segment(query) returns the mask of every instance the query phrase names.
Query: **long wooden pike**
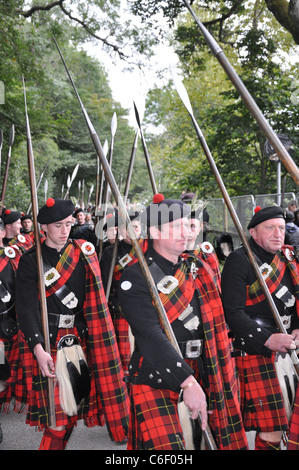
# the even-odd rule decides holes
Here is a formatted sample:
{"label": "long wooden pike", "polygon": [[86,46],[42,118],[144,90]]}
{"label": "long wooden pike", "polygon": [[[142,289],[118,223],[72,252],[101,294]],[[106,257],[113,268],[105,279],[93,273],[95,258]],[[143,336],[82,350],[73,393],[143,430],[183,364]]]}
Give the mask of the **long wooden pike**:
{"label": "long wooden pike", "polygon": [[14,125],[12,125],[9,138],[9,147],[4,176],[2,190],[0,202],[1,205],[0,210],[0,214],[1,216],[3,210],[5,197],[7,184],[8,178],[8,173],[10,164],[11,156],[11,151],[13,143],[14,143],[15,131]]}
{"label": "long wooden pike", "polygon": [[[158,315],[163,329],[169,341],[182,358],[182,354],[173,331],[157,289],[141,248],[130,224],[130,219],[124,202],[108,162],[104,154],[101,143],[92,123],[78,93],[75,84],[66,64],[57,42],[54,37],[55,43],[70,81],[78,100],[88,128],[90,136],[100,160],[107,180],[111,188],[111,190],[119,208],[120,215],[126,222],[128,234],[131,239],[137,257]],[[206,443],[210,450],[216,450],[217,448],[208,425],[203,433]]]}
{"label": "long wooden pike", "polygon": [[229,78],[237,90],[248,109],[268,139],[279,156],[282,162],[297,185],[299,185],[299,170],[292,158],[266,119],[254,100],[242,81],[234,69],[229,62],[221,48],[209,32],[195,14],[188,1],[184,0],[185,5],[191,14],[199,28],[211,50],[223,68]]}
{"label": "long wooden pike", "polygon": [[152,186],[153,193],[155,194],[158,192],[152,167],[145,139],[143,133],[141,124],[140,117],[136,104],[133,101],[136,119],[139,129],[143,148],[147,166],[151,184]]}
{"label": "long wooden pike", "polygon": [[[137,147],[138,135],[138,130],[135,134],[135,136],[131,152],[131,156],[128,169],[126,182],[124,192],[124,204],[126,204],[127,199],[131,180]],[[117,236],[113,247],[110,266],[107,283],[105,294],[108,301],[110,293],[113,278],[113,274],[114,268],[116,261],[118,249],[119,240]]]}
{"label": "long wooden pike", "polygon": [[[114,139],[117,127],[117,117],[116,113],[114,113],[111,122],[111,141],[109,151],[108,162],[111,169],[112,169],[113,152],[114,146]],[[109,199],[110,188],[107,179],[104,186],[104,198],[103,211],[101,211],[102,215],[102,219],[106,219],[107,210],[107,206]],[[103,250],[103,230],[101,225],[101,234],[99,242],[99,259],[100,261],[102,256]]]}
{"label": "long wooden pike", "polygon": [[136,131],[134,140],[131,152],[131,156],[127,174],[126,182],[124,192],[124,199],[126,203],[126,201],[128,197],[131,180],[132,176],[133,168],[135,160],[136,153],[137,149],[138,135],[138,131]]}
{"label": "long wooden pike", "polygon": [[[175,86],[182,101],[190,116],[200,143],[204,151],[211,169],[216,179],[218,185],[239,235],[247,254],[256,276],[263,290],[276,324],[281,333],[288,334],[279,314],[264,278],[259,268],[253,253],[249,244],[244,230],[233,205],[211,153],[209,149],[203,134],[194,116],[191,104],[186,89],[172,69],[172,75]],[[291,357],[298,376],[299,376],[299,361],[297,355],[294,351],[289,351]]]}
{"label": "long wooden pike", "polygon": [[[100,205],[102,205],[103,199],[103,192],[104,188],[105,176],[103,169],[102,170],[101,165],[99,158],[97,156],[98,165],[97,169],[98,173],[97,174],[97,178],[99,182],[99,186],[98,185],[96,196],[96,209],[98,210]],[[108,142],[106,139],[103,146],[103,151],[105,156],[107,155],[108,149]],[[100,168],[101,168],[101,178],[100,182],[99,180],[99,176]]]}
{"label": "long wooden pike", "polygon": [[3,132],[1,128],[0,131],[0,177],[1,175],[1,168],[2,158],[2,154],[3,138]]}
{"label": "long wooden pike", "polygon": [[[47,307],[45,286],[44,281],[43,262],[42,258],[40,234],[39,229],[39,225],[37,221],[38,207],[35,174],[35,168],[29,120],[27,109],[26,93],[24,77],[23,78],[23,83],[25,107],[27,142],[27,151],[29,171],[32,205],[32,211],[36,252],[37,265],[38,279],[38,283],[40,298],[41,320],[45,347],[46,352],[51,355],[49,331]],[[54,379],[49,377],[47,379],[48,386],[49,406],[49,423],[51,427],[55,427],[56,425],[55,405],[54,394]]]}

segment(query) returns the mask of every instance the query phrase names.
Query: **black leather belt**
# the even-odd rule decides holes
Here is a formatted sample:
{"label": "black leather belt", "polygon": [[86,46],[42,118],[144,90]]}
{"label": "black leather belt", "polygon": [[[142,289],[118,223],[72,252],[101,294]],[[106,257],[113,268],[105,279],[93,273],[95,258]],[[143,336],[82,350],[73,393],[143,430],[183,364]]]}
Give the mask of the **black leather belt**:
{"label": "black leather belt", "polygon": [[48,317],[49,325],[55,326],[59,328],[73,328],[76,322],[80,321],[78,320],[85,321],[84,316],[82,310],[76,314],[62,314],[48,313]]}

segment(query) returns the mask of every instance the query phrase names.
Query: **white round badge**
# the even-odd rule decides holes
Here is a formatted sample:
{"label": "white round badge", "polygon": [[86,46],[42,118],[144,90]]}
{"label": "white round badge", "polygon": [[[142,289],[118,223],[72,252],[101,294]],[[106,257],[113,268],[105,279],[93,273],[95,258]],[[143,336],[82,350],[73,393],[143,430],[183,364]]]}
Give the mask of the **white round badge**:
{"label": "white round badge", "polygon": [[89,242],[84,242],[82,245],[82,250],[85,255],[90,255],[94,254],[95,250],[95,248],[93,244]]}
{"label": "white round badge", "polygon": [[123,281],[121,284],[121,286],[122,290],[126,290],[125,291],[130,289],[132,287],[132,283],[129,281]]}
{"label": "white round badge", "polygon": [[20,234],[17,236],[19,242],[24,243],[26,242],[26,240],[25,236],[24,236]]}
{"label": "white round badge", "polygon": [[5,255],[9,257],[10,258],[15,258],[16,254],[13,248],[11,247],[5,247],[4,250]]}
{"label": "white round badge", "polygon": [[208,242],[203,242],[201,246],[202,251],[205,253],[212,253],[214,249],[212,244]]}

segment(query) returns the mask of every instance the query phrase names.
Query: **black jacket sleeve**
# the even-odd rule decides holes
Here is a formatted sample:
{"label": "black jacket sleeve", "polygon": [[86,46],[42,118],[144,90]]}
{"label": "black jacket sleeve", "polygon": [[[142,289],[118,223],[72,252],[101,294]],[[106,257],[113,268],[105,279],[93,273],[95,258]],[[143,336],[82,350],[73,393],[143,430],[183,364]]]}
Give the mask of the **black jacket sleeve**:
{"label": "black jacket sleeve", "polygon": [[24,335],[26,341],[32,351],[37,343],[44,345],[44,341],[42,331],[38,289],[38,279],[36,263],[32,251],[29,251],[20,258],[16,281],[16,311],[20,328]]}
{"label": "black jacket sleeve", "polygon": [[252,308],[246,308],[246,286],[252,283],[255,279],[250,263],[244,250],[237,250],[229,255],[224,266],[221,277],[222,299],[227,323],[229,327],[236,339],[235,346],[250,354],[261,354],[268,355],[271,351],[263,345],[273,332],[265,327],[261,327],[251,316],[259,316],[261,313],[269,310],[265,301]]}
{"label": "black jacket sleeve", "polygon": [[119,287],[119,298],[122,311],[130,326],[133,334],[135,338],[136,346],[147,365],[148,377],[143,377],[147,384],[151,384],[151,379],[153,388],[158,388],[159,382],[163,382],[167,384],[167,388],[178,391],[182,382],[190,375],[194,373],[192,369],[182,358],[169,341],[162,329],[157,312],[152,302],[151,296],[145,280],[139,265],[135,265],[125,270],[121,277]]}

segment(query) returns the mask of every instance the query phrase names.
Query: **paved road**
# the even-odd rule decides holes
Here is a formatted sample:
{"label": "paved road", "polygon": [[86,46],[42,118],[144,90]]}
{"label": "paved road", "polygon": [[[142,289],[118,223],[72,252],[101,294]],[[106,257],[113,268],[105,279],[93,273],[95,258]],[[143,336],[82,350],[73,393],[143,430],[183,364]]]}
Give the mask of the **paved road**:
{"label": "paved road", "polygon": [[[8,414],[0,414],[0,421],[4,436],[2,443],[0,445],[0,451],[5,450],[37,450],[39,446],[42,437],[42,433],[25,424],[25,414],[18,414],[12,411]],[[67,450],[112,450],[116,452],[126,449],[126,444],[116,444],[110,440],[106,427],[100,428],[102,427],[87,428],[81,420],[74,430],[67,447]]]}
{"label": "paved road", "polygon": [[[0,421],[4,436],[3,441],[0,445],[0,451],[5,450],[37,450],[39,446],[42,437],[42,433],[37,431],[29,426],[25,424],[25,414],[18,414],[12,411],[8,414],[0,414]],[[66,450],[104,450],[117,452],[126,450],[126,444],[118,444],[110,440],[106,427],[100,427],[88,428],[80,421],[74,430],[67,446]],[[254,449],[254,431],[247,434],[250,450]]]}

